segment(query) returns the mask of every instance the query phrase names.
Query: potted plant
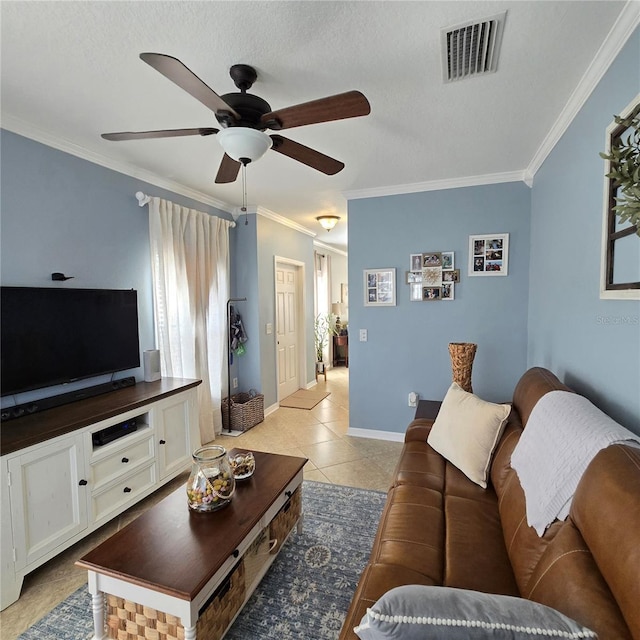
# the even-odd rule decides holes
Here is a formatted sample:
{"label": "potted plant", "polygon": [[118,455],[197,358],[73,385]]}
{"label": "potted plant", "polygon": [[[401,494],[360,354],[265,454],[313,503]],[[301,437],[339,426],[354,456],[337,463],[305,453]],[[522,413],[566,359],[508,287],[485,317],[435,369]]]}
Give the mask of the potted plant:
{"label": "potted plant", "polygon": [[336,316],[330,312],[326,314],[318,314],[315,319],[314,324],[314,343],[316,355],[316,368],[318,373],[323,373],[325,369],[324,354],[324,350],[328,343],[329,335],[337,335],[336,326]]}
{"label": "potted plant", "polygon": [[640,237],[640,105],[638,105],[627,118],[614,116],[615,122],[622,127],[622,134],[612,141],[610,154],[600,152],[600,156],[610,162],[610,172],[605,176],[614,180],[614,185],[618,190],[615,198],[616,204],[613,208],[621,223],[628,222],[636,227],[636,232]]}

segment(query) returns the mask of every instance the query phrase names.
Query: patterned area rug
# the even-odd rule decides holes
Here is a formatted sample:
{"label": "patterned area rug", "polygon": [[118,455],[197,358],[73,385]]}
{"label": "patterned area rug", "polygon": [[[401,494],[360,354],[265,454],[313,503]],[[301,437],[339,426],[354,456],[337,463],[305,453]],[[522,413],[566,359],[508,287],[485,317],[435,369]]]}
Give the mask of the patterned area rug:
{"label": "patterned area rug", "polygon": [[[280,640],[333,640],[337,638],[360,575],[368,559],[379,520],[386,497],[385,493],[309,481],[303,481],[303,533],[299,535],[294,531],[264,578],[226,636],[224,640],[258,640],[276,638]],[[20,636],[19,640],[89,640],[93,634],[90,596],[85,585]]]}

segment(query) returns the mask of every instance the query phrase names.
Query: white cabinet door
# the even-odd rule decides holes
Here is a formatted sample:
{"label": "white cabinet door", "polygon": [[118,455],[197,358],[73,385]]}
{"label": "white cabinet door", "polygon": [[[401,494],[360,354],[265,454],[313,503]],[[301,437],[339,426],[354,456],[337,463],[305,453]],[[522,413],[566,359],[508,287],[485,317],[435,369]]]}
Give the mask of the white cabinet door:
{"label": "white cabinet door", "polygon": [[9,490],[13,538],[16,551],[16,569],[19,570],[37,560],[87,528],[87,496],[88,486],[83,474],[85,470],[82,435],[73,435],[12,458],[8,462],[10,483]]}
{"label": "white cabinet door", "polygon": [[152,423],[155,427],[159,467],[159,475],[161,480],[173,475],[174,476],[188,468],[191,462],[192,446],[195,450],[199,445],[199,437],[196,443],[193,438],[194,426],[197,431],[197,398],[195,390],[189,393],[170,397],[158,403],[152,410]]}

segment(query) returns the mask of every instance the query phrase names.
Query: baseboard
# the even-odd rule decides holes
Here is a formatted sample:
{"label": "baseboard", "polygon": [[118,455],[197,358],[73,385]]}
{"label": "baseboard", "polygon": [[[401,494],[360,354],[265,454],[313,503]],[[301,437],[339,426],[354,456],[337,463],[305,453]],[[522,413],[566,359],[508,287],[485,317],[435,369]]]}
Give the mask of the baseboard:
{"label": "baseboard", "polygon": [[349,428],[347,432],[349,436],[366,438],[384,440],[398,442],[404,442],[405,433],[384,431],[380,430],[373,430],[358,428]]}
{"label": "baseboard", "polygon": [[315,379],[312,381],[307,383],[306,387],[306,390],[309,390],[316,386],[317,386],[317,379]]}
{"label": "baseboard", "polygon": [[276,411],[279,407],[279,403],[277,402],[264,409],[264,413],[265,417]]}

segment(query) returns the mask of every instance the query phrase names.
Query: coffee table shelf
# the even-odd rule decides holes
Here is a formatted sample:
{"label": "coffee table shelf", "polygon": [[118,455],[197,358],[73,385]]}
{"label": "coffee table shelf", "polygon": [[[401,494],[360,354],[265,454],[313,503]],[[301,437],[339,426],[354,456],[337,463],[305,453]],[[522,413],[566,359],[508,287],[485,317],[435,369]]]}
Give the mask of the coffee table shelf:
{"label": "coffee table shelf", "polygon": [[[251,479],[238,483],[235,496],[227,507],[212,513],[194,513],[187,508],[186,488],[180,488],[79,560],[77,565],[88,570],[89,590],[93,597],[92,601],[95,632],[94,640],[120,637],[111,627],[107,627],[105,617],[105,593],[135,605],[178,618],[186,640],[196,640],[198,620],[207,609],[212,595],[222,587],[256,541],[267,532],[271,541],[270,529],[280,529],[279,538],[285,538],[296,524],[301,525],[301,503],[300,496],[305,458],[255,452],[256,470]],[[245,584],[244,599],[222,633],[226,631],[274,560],[282,542],[278,539],[263,566],[259,567],[251,584]],[[207,632],[207,640],[216,640]]]}

